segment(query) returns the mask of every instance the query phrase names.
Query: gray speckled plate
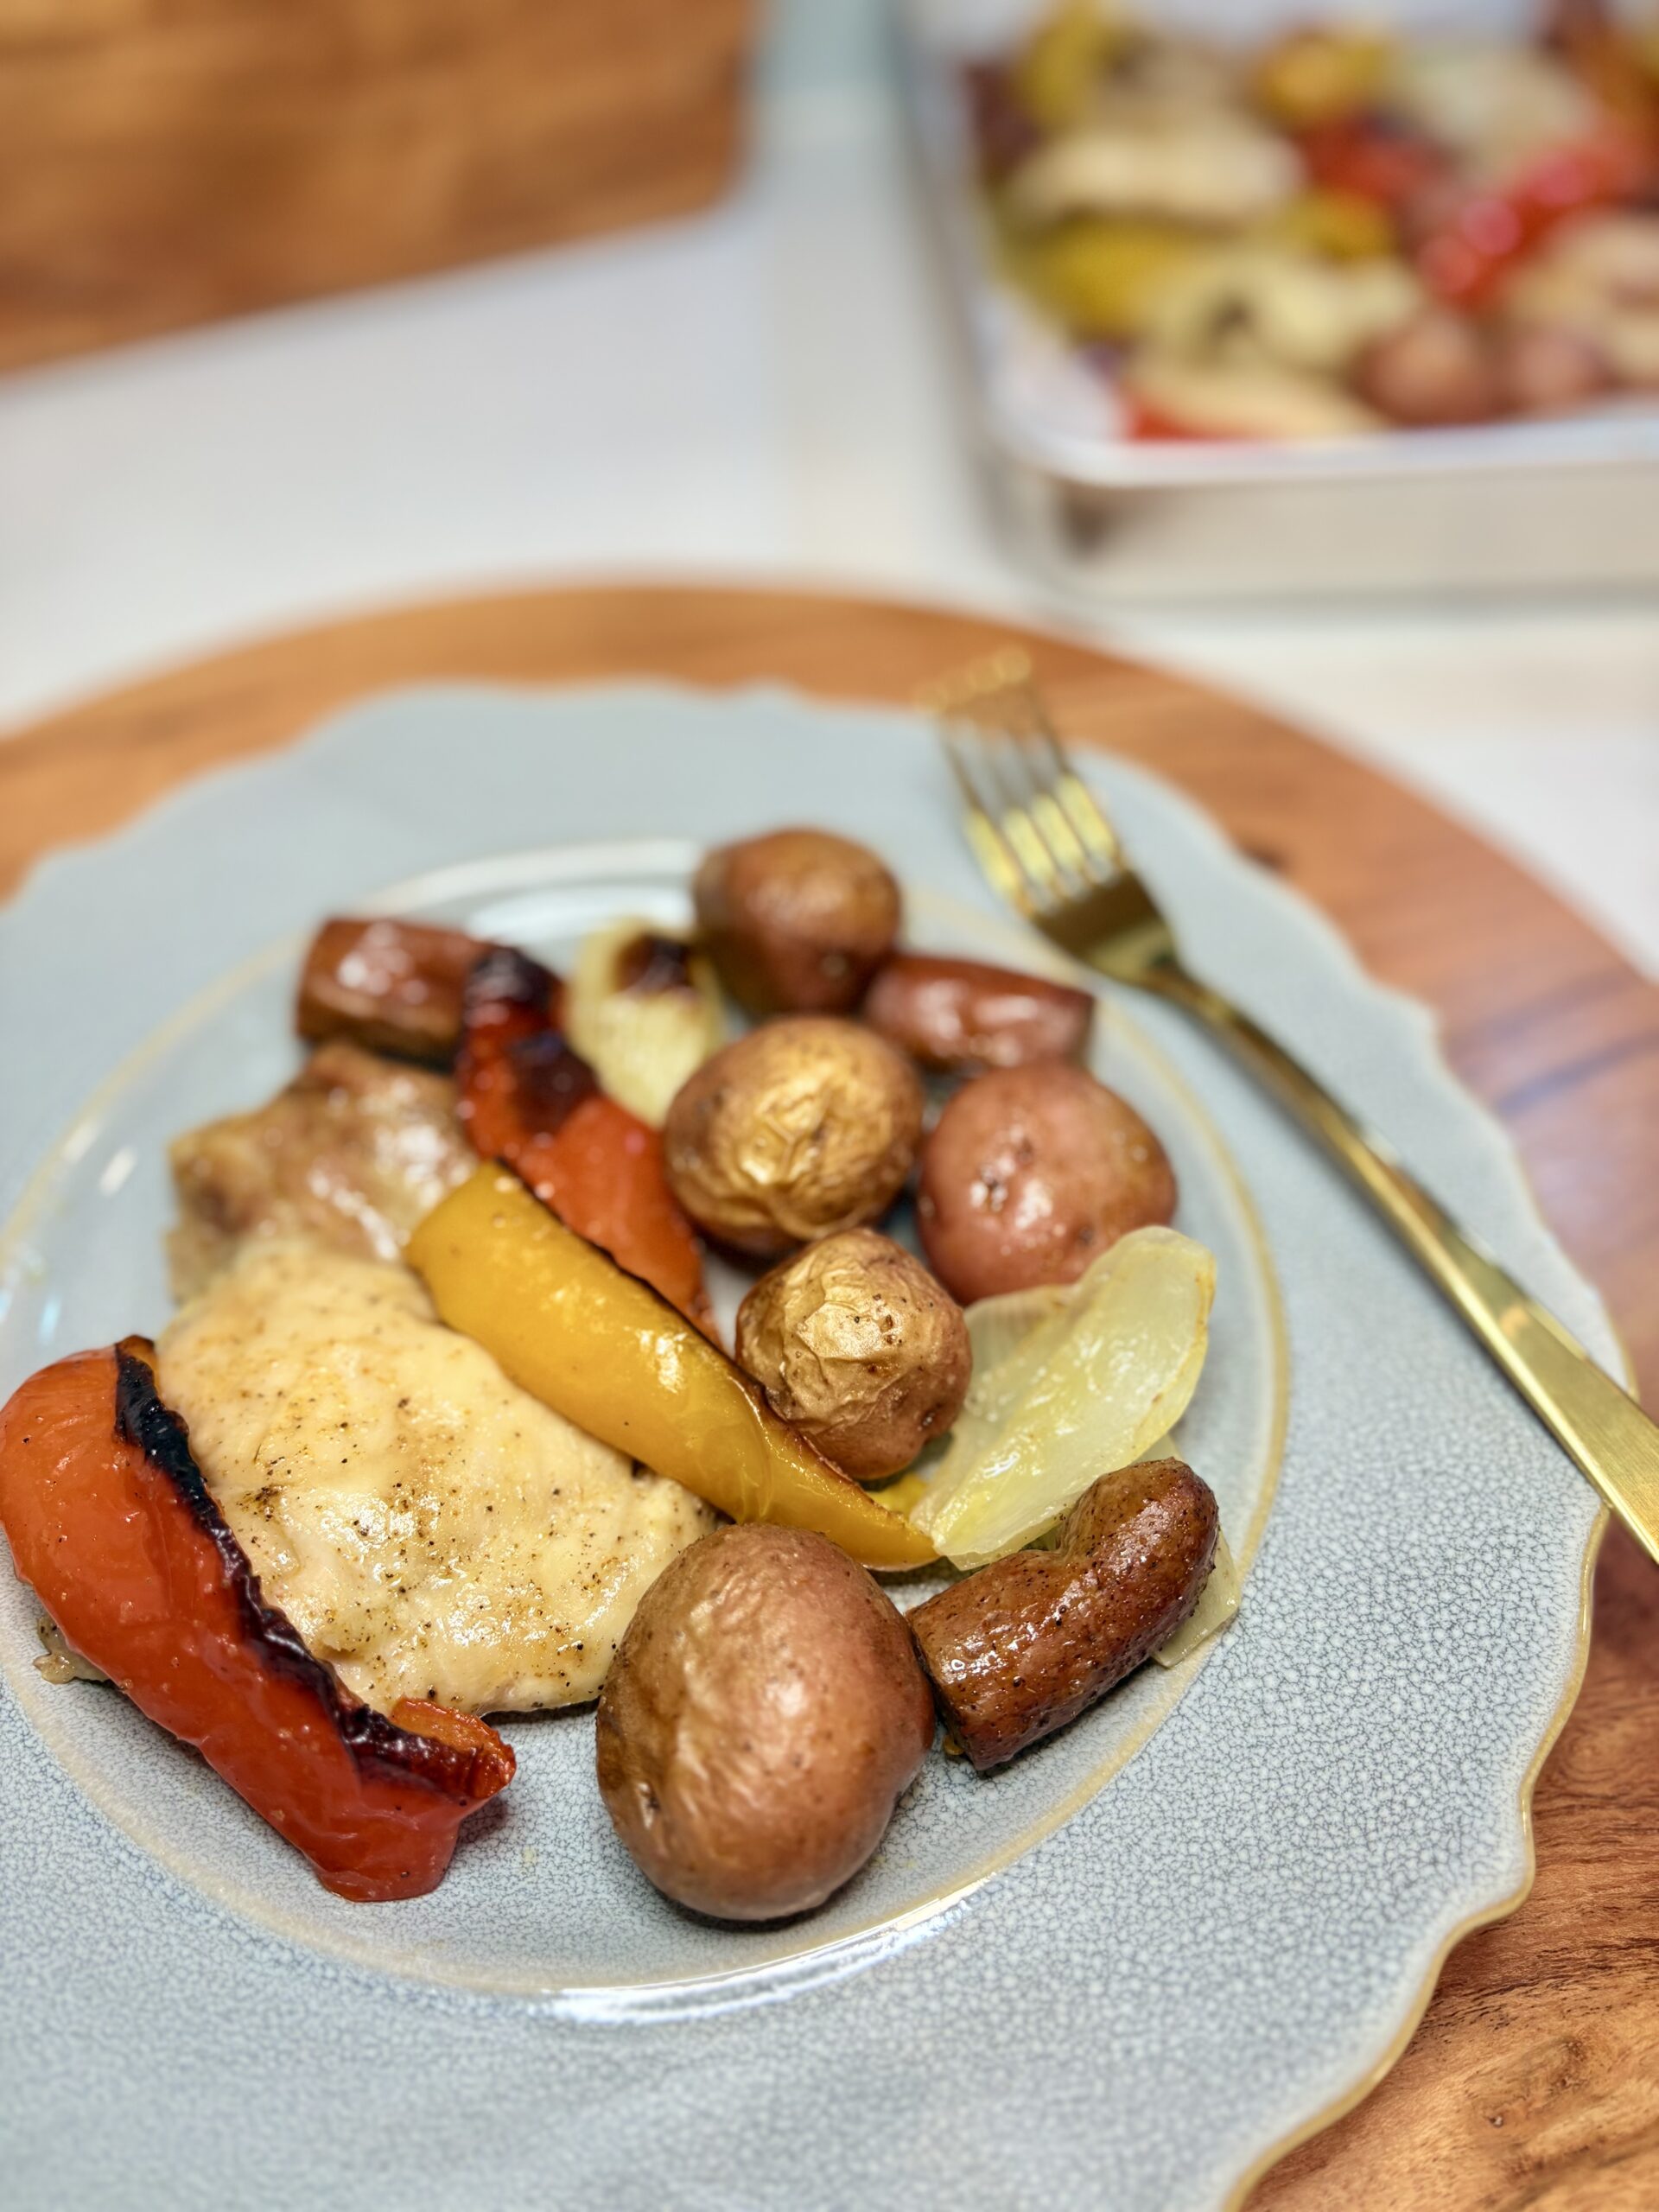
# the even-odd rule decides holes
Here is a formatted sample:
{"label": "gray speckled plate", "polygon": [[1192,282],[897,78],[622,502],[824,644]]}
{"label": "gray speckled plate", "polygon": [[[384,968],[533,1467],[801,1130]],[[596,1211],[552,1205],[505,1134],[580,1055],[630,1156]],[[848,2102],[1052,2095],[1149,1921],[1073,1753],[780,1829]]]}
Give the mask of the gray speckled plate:
{"label": "gray speckled plate", "polygon": [[[989,1784],[935,1759],[869,1870],[818,1917],[776,1931],[722,1930],[677,1916],[641,1885],[613,1843],[588,1781],[588,1721],[555,1715],[515,1727],[521,1779],[470,1831],[443,1889],[406,1907],[342,1906],[208,1774],[105,1690],[45,1687],[29,1667],[34,1608],[17,1585],[0,1590],[0,2054],[8,2203],[94,2207],[313,2200],[330,2206],[581,2204],[1205,2207],[1228,2202],[1271,2152],[1354,2096],[1400,2047],[1450,1941],[1524,1891],[1529,1783],[1578,1678],[1596,1500],[1332,1175],[1211,1048],[1160,1007],[1110,1010],[1102,1065],[1164,1129],[1182,1172],[1184,1224],[1217,1249],[1222,1284],[1209,1369],[1183,1436],[1250,1569],[1240,1620],[1198,1663],[1144,1675],[1079,1727]],[[692,846],[789,817],[840,826],[881,848],[905,877],[924,941],[1039,959],[988,910],[957,836],[927,734],[908,717],[826,709],[772,692],[723,699],[634,689],[550,697],[426,690],[341,717],[302,747],[194,785],[111,842],[49,862],[0,921],[0,1002],[9,1047],[0,1157],[0,1389],[55,1351],[161,1319],[165,1135],[280,1080],[292,933],[370,892],[556,949],[589,918],[626,906],[673,913]],[[1146,777],[1103,763],[1107,795],[1202,966],[1355,1098],[1600,1357],[1618,1363],[1605,1318],[1540,1225],[1506,1141],[1445,1073],[1422,1011],[1370,986],[1322,923],[1230,854],[1200,816]],[[1282,1292],[1292,1378],[1286,1411],[1274,1278]]]}

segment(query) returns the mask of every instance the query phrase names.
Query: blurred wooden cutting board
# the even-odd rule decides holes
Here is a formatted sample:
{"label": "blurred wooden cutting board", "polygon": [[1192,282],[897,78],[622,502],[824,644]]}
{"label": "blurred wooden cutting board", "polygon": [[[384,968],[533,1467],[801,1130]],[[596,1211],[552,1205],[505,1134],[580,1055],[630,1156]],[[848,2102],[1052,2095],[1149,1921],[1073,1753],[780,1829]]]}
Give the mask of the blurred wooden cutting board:
{"label": "blurred wooden cutting board", "polygon": [[756,0],[0,0],[0,369],[308,296],[362,285],[687,210],[715,195],[731,175],[741,139],[743,80]]}

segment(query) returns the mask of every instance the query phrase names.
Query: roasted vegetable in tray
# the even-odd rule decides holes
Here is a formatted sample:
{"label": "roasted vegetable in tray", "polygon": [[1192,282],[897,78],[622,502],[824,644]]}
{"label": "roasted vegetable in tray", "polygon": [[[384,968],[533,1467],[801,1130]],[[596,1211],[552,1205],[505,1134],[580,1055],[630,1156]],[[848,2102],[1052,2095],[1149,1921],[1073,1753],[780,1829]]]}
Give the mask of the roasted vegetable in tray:
{"label": "roasted vegetable in tray", "polygon": [[[1116,397],[1124,433],[1144,438],[1306,438],[1481,423],[1659,395],[1659,39],[1593,0],[1553,0],[1531,41],[1442,25],[1389,30],[1338,13],[1252,47],[1230,40],[1222,10],[1209,37],[1161,28],[1109,0],[1063,0],[1014,49],[974,62],[966,82],[992,255],[1010,283],[1065,334]],[[1609,287],[1593,273],[1618,257],[1624,281]]]}

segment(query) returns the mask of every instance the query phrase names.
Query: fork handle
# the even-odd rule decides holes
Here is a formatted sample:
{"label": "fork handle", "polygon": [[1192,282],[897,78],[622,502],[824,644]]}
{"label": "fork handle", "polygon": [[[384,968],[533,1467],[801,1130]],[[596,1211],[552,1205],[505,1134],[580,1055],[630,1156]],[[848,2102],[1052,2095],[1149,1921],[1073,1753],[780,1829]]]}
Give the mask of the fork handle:
{"label": "fork handle", "polygon": [[1367,1129],[1280,1045],[1225,998],[1172,962],[1156,965],[1145,978],[1155,989],[1208,1025],[1283,1103],[1317,1135],[1430,1276],[1497,1365],[1655,1561],[1659,1563],[1659,1427],[1543,1307],[1465,1231],[1408,1172],[1385,1141]]}

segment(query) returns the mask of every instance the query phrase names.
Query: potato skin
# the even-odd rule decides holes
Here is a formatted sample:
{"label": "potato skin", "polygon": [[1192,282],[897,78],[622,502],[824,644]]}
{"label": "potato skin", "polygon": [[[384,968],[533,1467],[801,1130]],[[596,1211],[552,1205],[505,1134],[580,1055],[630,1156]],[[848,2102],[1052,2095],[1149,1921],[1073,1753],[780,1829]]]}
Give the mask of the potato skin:
{"label": "potato skin", "polygon": [[824,1536],[752,1522],[718,1529],[682,1553],[647,1592],[625,1635],[599,1700],[596,1750],[599,1786],[620,1838],[644,1873],[663,1893],[694,1910],[729,1920],[765,1921],[813,1909],[843,1885],[871,1855],[933,1739],[933,1707],[905,1620],[867,1573]]}
{"label": "potato skin", "polygon": [[1395,423],[1414,427],[1458,426],[1488,421],[1503,411],[1503,394],[1497,365],[1484,333],[1472,319],[1446,308],[1430,306],[1369,344],[1355,365],[1352,380],[1361,398]]}
{"label": "potato skin", "polygon": [[1172,1220],[1177,1195],[1174,1174],[1159,1139],[1132,1107],[1082,1068],[1047,1061],[1021,1069],[992,1071],[969,1083],[950,1100],[922,1149],[918,1209],[922,1241],[930,1265],[961,1304],[1011,1290],[1075,1281],[1095,1257],[1131,1229]]}
{"label": "potato skin", "polygon": [[1219,1522],[1213,1493],[1183,1461],[1171,1457],[1103,1475],[1085,1492],[1062,1525],[1057,1550],[1019,1552],[969,1576],[917,1608],[909,1620],[944,1719],[978,1770],[983,1771],[1068,1724],[1151,1656],[1195,1610],[1213,1564]]}
{"label": "potato skin", "polygon": [[775,1412],[804,1434],[830,1462],[860,1481],[875,1481],[906,1468],[930,1438],[948,1430],[960,1409],[971,1373],[972,1350],[962,1312],[939,1282],[904,1249],[876,1231],[861,1227],[818,1242],[772,1270],[749,1291],[736,1315],[736,1359],[762,1386]]}
{"label": "potato skin", "polygon": [[862,1007],[862,1017],[876,1032],[932,1073],[964,1074],[1024,1065],[1046,1059],[1080,1059],[1088,1042],[1095,1006],[1093,995],[1038,976],[972,961],[899,952],[878,971]]}
{"label": "potato skin", "polygon": [[891,1046],[856,1024],[828,1016],[793,1016],[767,1023],[714,1054],[677,1094],[664,1125],[665,1160],[670,1185],[686,1213],[712,1237],[738,1251],[772,1259],[804,1243],[878,1219],[895,1198],[912,1165],[921,1131],[924,1098],[916,1072]]}
{"label": "potato skin", "polygon": [[705,855],[693,883],[698,931],[727,988],[749,1013],[762,1016],[790,1012],[845,1013],[857,1004],[874,971],[892,950],[901,918],[901,896],[895,880],[876,855],[861,844],[824,831],[788,828],[715,849]]}

